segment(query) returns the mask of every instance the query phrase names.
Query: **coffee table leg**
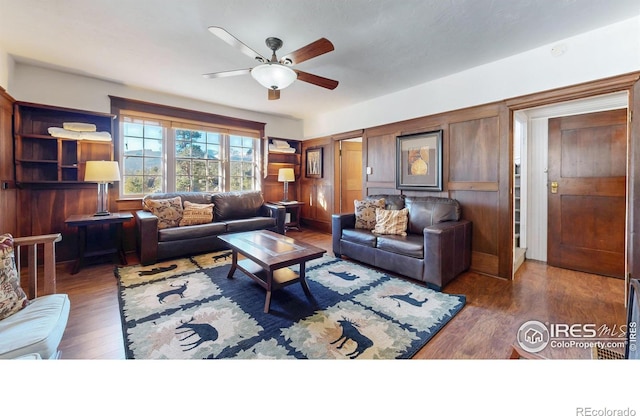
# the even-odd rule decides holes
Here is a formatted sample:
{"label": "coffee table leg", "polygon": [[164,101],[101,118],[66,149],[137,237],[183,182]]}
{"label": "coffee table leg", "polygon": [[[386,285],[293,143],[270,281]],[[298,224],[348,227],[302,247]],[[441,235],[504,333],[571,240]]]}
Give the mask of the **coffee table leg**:
{"label": "coffee table leg", "polygon": [[264,308],[264,313],[269,313],[270,308],[270,304],[272,292],[273,272],[271,271],[265,271],[266,273],[266,283],[267,285],[266,290],[266,294]]}
{"label": "coffee table leg", "polygon": [[304,291],[307,296],[311,296],[311,294],[307,284],[305,276],[306,272],[306,267],[305,262],[301,262],[303,263],[300,263],[299,278],[301,284]]}
{"label": "coffee table leg", "polygon": [[232,279],[233,277],[233,275],[237,267],[238,253],[236,250],[233,250],[232,253],[232,264],[227,276],[228,279]]}

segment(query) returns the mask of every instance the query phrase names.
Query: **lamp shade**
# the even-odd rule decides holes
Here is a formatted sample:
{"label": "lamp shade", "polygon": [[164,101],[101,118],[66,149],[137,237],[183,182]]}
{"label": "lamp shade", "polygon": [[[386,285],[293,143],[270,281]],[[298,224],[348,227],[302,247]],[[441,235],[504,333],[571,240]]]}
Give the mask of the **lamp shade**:
{"label": "lamp shade", "polygon": [[270,89],[279,90],[283,89],[291,85],[297,78],[297,73],[287,66],[277,63],[266,63],[253,68],[251,71],[251,76],[263,86]]}
{"label": "lamp shade", "polygon": [[280,168],[278,172],[278,181],[281,182],[294,182],[295,180],[294,172],[293,168]]}
{"label": "lamp shade", "polygon": [[112,182],[120,180],[120,173],[118,163],[117,161],[87,161],[86,164],[84,182]]}

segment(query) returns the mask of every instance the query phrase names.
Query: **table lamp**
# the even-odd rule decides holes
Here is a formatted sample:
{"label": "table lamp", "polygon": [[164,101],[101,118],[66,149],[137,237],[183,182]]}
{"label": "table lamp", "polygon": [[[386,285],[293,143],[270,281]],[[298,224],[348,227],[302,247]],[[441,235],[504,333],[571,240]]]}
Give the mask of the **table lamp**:
{"label": "table lamp", "polygon": [[120,181],[120,173],[118,163],[117,161],[87,161],[86,164],[84,182],[98,182],[97,212],[93,216],[105,216],[110,215],[108,201],[108,182]]}
{"label": "table lamp", "polygon": [[293,168],[280,168],[278,172],[278,181],[284,183],[284,196],[281,202],[288,202],[288,182],[295,182],[295,177]]}

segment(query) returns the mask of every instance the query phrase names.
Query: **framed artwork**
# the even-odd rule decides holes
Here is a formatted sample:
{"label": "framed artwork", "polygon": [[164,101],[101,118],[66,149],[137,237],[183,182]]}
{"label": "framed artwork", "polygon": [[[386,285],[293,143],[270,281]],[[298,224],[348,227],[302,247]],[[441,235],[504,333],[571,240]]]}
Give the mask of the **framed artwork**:
{"label": "framed artwork", "polygon": [[311,178],[323,178],[323,148],[313,148],[306,150],[306,177]]}
{"label": "framed artwork", "polygon": [[408,135],[397,136],[396,141],[396,188],[408,190],[443,191],[442,178],[442,130]]}

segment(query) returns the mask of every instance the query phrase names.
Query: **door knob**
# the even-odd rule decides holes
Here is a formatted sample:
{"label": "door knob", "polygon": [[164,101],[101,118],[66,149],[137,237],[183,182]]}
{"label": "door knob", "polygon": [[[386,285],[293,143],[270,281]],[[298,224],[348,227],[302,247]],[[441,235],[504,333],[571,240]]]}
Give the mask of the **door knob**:
{"label": "door knob", "polygon": [[552,194],[556,194],[558,191],[558,182],[554,181],[552,182],[551,183],[551,192]]}

